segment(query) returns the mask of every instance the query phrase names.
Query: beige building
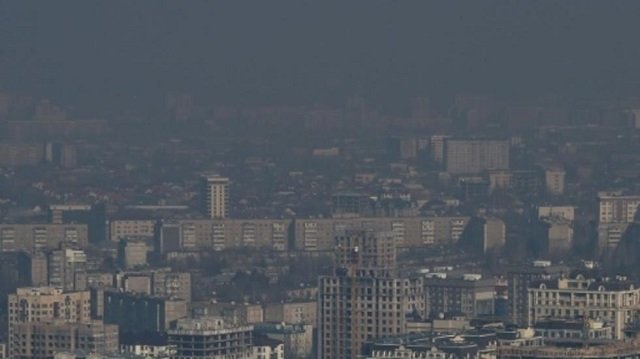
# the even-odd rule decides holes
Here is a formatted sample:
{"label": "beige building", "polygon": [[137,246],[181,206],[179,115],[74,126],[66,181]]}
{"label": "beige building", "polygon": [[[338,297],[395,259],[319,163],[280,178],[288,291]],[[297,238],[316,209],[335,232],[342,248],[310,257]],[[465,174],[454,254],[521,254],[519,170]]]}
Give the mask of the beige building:
{"label": "beige building", "polygon": [[415,247],[433,245],[445,245],[457,243],[469,222],[469,217],[371,217],[369,218],[341,218],[307,219],[295,220],[294,227],[295,246],[297,250],[308,251],[331,251],[334,246],[334,235],[342,229],[347,228],[365,227],[374,226],[393,233],[397,247]]}
{"label": "beige building", "polygon": [[556,255],[567,253],[571,250],[573,243],[574,232],[572,223],[567,221],[560,220],[548,221],[547,240],[547,250],[549,254]]}
{"label": "beige building", "polygon": [[120,239],[118,255],[120,263],[124,268],[129,269],[143,266],[147,265],[147,256],[149,249],[146,243],[142,241],[137,241]]}
{"label": "beige building", "polygon": [[14,325],[10,344],[13,351],[13,359],[50,359],[57,353],[63,351],[73,352],[79,351],[96,354],[112,354],[119,353],[118,326],[105,324],[101,321],[92,321],[84,323],[69,323],[62,321],[50,321],[46,322],[37,322],[19,323]]}
{"label": "beige building", "polygon": [[599,224],[620,223],[629,223],[633,222],[639,205],[640,205],[640,195],[624,195],[620,192],[598,192],[599,212]]}
{"label": "beige building", "polygon": [[634,221],[638,207],[640,204],[640,195],[625,195],[620,192],[600,192],[598,195],[599,208],[598,225],[598,245],[601,250],[613,249],[617,246],[622,236],[628,225]]}
{"label": "beige building", "polygon": [[154,237],[154,232],[155,220],[133,220],[121,219],[119,220],[112,220],[109,224],[109,236],[110,240],[116,242],[122,239],[150,239]]}
{"label": "beige building", "polygon": [[201,194],[203,203],[203,209],[209,219],[223,219],[229,217],[229,200],[230,194],[229,187],[230,183],[229,178],[213,175],[205,176],[201,179],[202,186],[202,190]]}
{"label": "beige building", "polygon": [[[27,287],[25,288],[18,288],[15,294],[10,294],[8,300],[9,316],[8,314],[9,334],[10,339],[15,337],[14,329],[19,324],[38,322],[45,322],[58,320],[69,323],[87,323],[90,319],[90,291],[85,291],[64,293],[61,289],[49,287]],[[13,347],[13,339],[9,343],[9,350],[12,356],[20,354]]]}
{"label": "beige building", "polygon": [[180,246],[184,250],[196,250],[200,248],[208,248],[216,250],[245,247],[272,249],[278,251],[284,251],[288,249],[290,220],[270,219],[250,219],[246,220],[224,219],[216,219],[212,220],[182,220],[175,224],[167,224],[173,226],[177,226]]}
{"label": "beige building", "polygon": [[563,169],[557,168],[553,168],[545,170],[545,182],[546,188],[548,193],[552,195],[560,195],[564,194],[565,190],[565,181],[566,173]]}
{"label": "beige building", "polygon": [[484,220],[483,231],[483,251],[485,252],[489,251],[503,248],[506,244],[506,227],[505,222],[498,218],[487,218]]}
{"label": "beige building", "polygon": [[411,312],[418,301],[424,301],[422,282],[397,277],[395,241],[393,233],[376,231],[368,229],[353,230],[347,229],[336,234],[335,261],[335,273],[331,276],[324,276],[319,279],[318,325],[318,349],[317,358],[325,359],[354,358],[358,356],[365,341],[374,338],[402,334],[406,332],[406,313]]}
{"label": "beige building", "polygon": [[82,248],[86,247],[88,243],[88,227],[84,224],[2,224],[0,227],[0,251],[11,251],[22,250],[32,254],[48,249],[54,249],[59,247],[61,243],[66,242],[79,246]]}
{"label": "beige building", "polygon": [[144,271],[135,271],[119,272],[115,274],[110,274],[112,283],[115,283],[115,287],[128,292],[144,294],[167,298],[181,299],[187,302],[191,302],[191,273],[187,272],[174,272],[167,268],[156,269]]}
{"label": "beige building", "polygon": [[317,321],[317,301],[298,301],[279,303],[273,303],[265,305],[264,314],[264,322],[295,324],[310,324],[315,326]]}
{"label": "beige building", "polygon": [[446,139],[445,146],[444,159],[446,172],[453,175],[472,174],[479,174],[486,170],[509,169],[509,142],[505,140],[475,139]]}
{"label": "beige building", "polygon": [[568,221],[573,221],[575,217],[575,207],[571,206],[539,206],[538,209],[538,219],[552,219],[556,218],[561,219]]}
{"label": "beige building", "polygon": [[640,288],[624,278],[608,279],[600,279],[584,278],[581,274],[573,278],[562,278],[534,283],[529,290],[529,326],[544,320],[562,318],[566,319],[581,318],[599,320],[612,327],[614,339],[621,340],[625,338],[624,330],[629,325],[635,323],[638,314],[640,302]]}

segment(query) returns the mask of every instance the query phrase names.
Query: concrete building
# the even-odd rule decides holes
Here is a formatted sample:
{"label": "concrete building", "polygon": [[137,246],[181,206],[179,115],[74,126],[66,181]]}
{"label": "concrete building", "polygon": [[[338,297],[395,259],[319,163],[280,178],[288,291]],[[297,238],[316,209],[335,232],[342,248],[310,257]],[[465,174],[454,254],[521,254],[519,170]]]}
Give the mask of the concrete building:
{"label": "concrete building", "polygon": [[183,300],[175,300],[141,294],[137,294],[113,291],[105,291],[103,299],[104,321],[108,324],[115,324],[119,326],[120,330],[121,342],[124,344],[132,344],[127,341],[140,336],[152,337],[162,333],[168,329],[176,320],[187,317],[187,303]]}
{"label": "concrete building", "polygon": [[318,351],[317,358],[337,359],[344,358],[354,358],[359,355],[363,343],[368,339],[395,334],[404,333],[406,328],[406,313],[415,311],[416,302],[423,301],[422,282],[397,277],[395,240],[393,233],[376,231],[371,229],[346,229],[336,234],[335,261],[335,275],[320,277],[319,282],[318,327]]}
{"label": "concrete building", "polygon": [[536,334],[544,338],[545,342],[563,345],[569,344],[584,343],[590,342],[596,344],[611,341],[613,340],[613,327],[601,321],[581,318],[575,319],[563,319],[553,318],[548,320],[540,320],[535,323],[534,327]]}
{"label": "concrete building", "polygon": [[[62,321],[68,323],[87,323],[90,319],[90,291],[85,291],[64,293],[62,289],[49,287],[26,287],[17,289],[15,294],[10,294],[8,300],[9,315],[8,320],[9,338],[15,338],[15,334],[14,330],[18,324],[37,322]],[[9,341],[9,348],[10,358],[20,354],[13,346],[13,339]]]}
{"label": "concrete building", "polygon": [[567,221],[573,221],[575,218],[575,207],[571,206],[539,206],[538,209],[538,219],[555,219],[553,218],[563,219]]}
{"label": "concrete building", "polygon": [[469,222],[460,241],[461,244],[469,250],[476,251],[484,253],[501,250],[506,245],[506,225],[501,219],[493,217],[473,217]]}
{"label": "concrete building", "polygon": [[608,279],[606,278],[600,279],[586,278],[579,274],[574,278],[562,278],[533,282],[530,288],[528,298],[529,308],[528,322],[530,326],[538,322],[553,319],[565,319],[582,318],[596,320],[601,320],[612,327],[614,339],[621,340],[625,337],[624,331],[627,325],[634,323],[638,314],[638,309],[640,302],[640,287],[625,278]]}
{"label": "concrete building", "polygon": [[621,192],[600,192],[598,195],[599,208],[598,221],[598,245],[601,250],[614,249],[618,244],[624,232],[630,223],[634,221],[640,201],[640,196],[636,195],[626,195]]}
{"label": "concrete building", "polygon": [[310,324],[315,326],[317,322],[317,301],[307,300],[309,301],[295,301],[279,303],[271,303],[266,305],[264,311],[264,321],[268,322],[294,324]]}
{"label": "concrete building", "polygon": [[191,314],[196,317],[203,317],[212,316],[224,319],[225,322],[232,323],[237,325],[262,323],[264,320],[264,310],[261,304],[226,302],[218,302],[212,303],[209,301],[203,301],[201,302],[193,302],[190,306]]}
{"label": "concrete building", "polygon": [[293,230],[294,234],[295,249],[305,251],[333,251],[335,234],[345,228],[358,228],[372,226],[393,232],[397,247],[419,247],[427,245],[448,245],[457,243],[464,231],[469,221],[469,217],[381,217],[347,218],[301,219],[295,221]]}
{"label": "concrete building", "polygon": [[547,253],[551,255],[559,255],[569,253],[573,245],[573,240],[574,232],[572,223],[565,220],[557,219],[545,221],[548,225],[547,234],[547,243],[546,245]]}
{"label": "concrete building", "polygon": [[447,277],[445,273],[430,275],[424,279],[424,283],[426,310],[430,318],[438,318],[440,314],[462,314],[470,318],[480,315],[493,315],[495,308],[495,290],[496,280],[488,278],[483,279],[481,275],[475,274],[466,274],[459,277]]}
{"label": "concrete building", "polygon": [[528,291],[533,282],[540,280],[548,280],[560,277],[569,273],[569,267],[562,265],[553,265],[548,261],[535,261],[530,265],[515,266],[508,269],[507,274],[507,291],[510,322],[522,326],[528,325],[529,311]]}
{"label": "concrete building", "polygon": [[445,146],[444,159],[446,172],[453,175],[472,174],[480,174],[486,170],[509,169],[509,142],[505,140],[477,139],[446,139]]}
{"label": "concrete building", "polygon": [[565,180],[566,174],[565,170],[558,168],[550,168],[545,171],[545,182],[547,193],[556,196],[564,194],[565,190]]}
{"label": "concrete building", "polygon": [[87,226],[87,232],[88,242],[97,243],[103,242],[106,238],[108,228],[106,224],[106,206],[102,203],[96,204],[57,204],[49,206],[49,219],[52,224],[83,224]]}
{"label": "concrete building", "polygon": [[126,269],[131,269],[137,267],[141,267],[147,265],[147,254],[149,250],[147,244],[142,241],[137,241],[121,239],[119,243],[118,252],[118,259],[121,266]]}
{"label": "concrete building", "polygon": [[95,354],[114,354],[119,352],[118,331],[118,326],[105,324],[101,321],[94,320],[84,323],[70,323],[62,321],[36,322],[19,323],[14,325],[10,344],[13,352],[12,358],[19,359],[47,359],[51,358],[60,351],[80,351]]}
{"label": "concrete building", "polygon": [[259,335],[254,334],[253,341],[253,359],[285,359],[285,354],[284,343],[276,339],[271,338],[267,336]]}
{"label": "concrete building", "polygon": [[109,273],[109,278],[110,286],[128,292],[132,292],[160,297],[185,300],[187,302],[191,302],[191,273],[187,272],[174,272],[167,268],[160,268],[141,271],[134,271],[118,272],[114,274]]}
{"label": "concrete building", "polygon": [[116,242],[122,239],[141,239],[146,240],[154,238],[154,234],[155,220],[149,220],[119,219],[117,220],[113,220],[109,222],[109,237],[111,241]]}
{"label": "concrete building", "polygon": [[86,290],[87,286],[87,255],[83,250],[70,248],[62,244],[59,249],[48,252],[47,257],[47,265],[48,285],[61,288],[65,291],[77,291]]}
{"label": "concrete building", "polygon": [[313,325],[270,323],[255,325],[254,332],[281,341],[284,345],[284,355],[285,359],[307,359],[312,357],[313,351]]}
{"label": "concrete building", "polygon": [[192,359],[196,358],[213,359],[233,358],[238,359],[253,359],[253,326],[238,326],[225,323],[222,319],[213,317],[206,317],[197,319],[184,319],[178,320],[175,329],[168,330],[168,339],[169,345],[175,347],[175,353],[171,358],[180,359]]}
{"label": "concrete building", "polygon": [[33,254],[49,249],[58,249],[61,243],[66,242],[82,248],[86,247],[88,243],[88,227],[84,224],[0,224],[0,252],[24,250],[23,251]]}
{"label": "concrete building", "polygon": [[183,250],[196,250],[200,248],[205,249],[222,250],[232,248],[250,247],[267,249],[279,251],[286,251],[289,247],[289,232],[292,220],[270,219],[248,219],[244,220],[224,219],[215,219],[213,220],[183,220],[172,223],[163,223],[158,226],[156,239],[157,245],[164,254],[168,249],[177,247]]}
{"label": "concrete building", "polygon": [[204,213],[211,219],[223,219],[229,217],[229,200],[230,194],[229,187],[230,183],[229,178],[213,175],[211,175],[202,177],[201,182],[202,191],[201,193]]}
{"label": "concrete building", "polygon": [[449,136],[441,135],[435,135],[430,137],[430,156],[431,160],[437,164],[443,164],[445,157],[445,144]]}

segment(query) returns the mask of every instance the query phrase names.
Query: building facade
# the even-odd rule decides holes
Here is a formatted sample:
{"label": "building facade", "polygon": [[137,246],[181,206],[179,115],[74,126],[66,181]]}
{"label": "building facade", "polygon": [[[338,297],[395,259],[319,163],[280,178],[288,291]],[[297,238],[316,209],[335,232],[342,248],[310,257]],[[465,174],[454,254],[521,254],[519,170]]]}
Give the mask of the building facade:
{"label": "building facade", "polygon": [[214,359],[234,358],[237,359],[253,359],[253,326],[241,326],[229,325],[219,318],[209,317],[196,319],[183,319],[178,321],[175,328],[168,330],[168,339],[169,345],[175,347],[175,353],[171,358],[178,359],[191,359],[195,358]]}
{"label": "building facade", "polygon": [[447,173],[455,175],[470,174],[479,174],[488,170],[509,169],[509,144],[507,140],[475,139],[447,139],[445,143],[445,169]]}
{"label": "building facade", "polygon": [[214,175],[209,176],[204,176],[201,180],[202,191],[201,193],[203,205],[203,210],[209,219],[223,219],[229,217],[229,200],[230,194],[229,187],[230,183],[229,178]]}
{"label": "building facade", "polygon": [[317,358],[327,359],[354,358],[361,354],[362,343],[372,338],[404,333],[406,329],[406,313],[413,311],[416,302],[423,298],[421,283],[396,276],[396,251],[393,233],[364,229],[354,230],[346,229],[336,235],[335,260],[335,272],[333,276],[321,277],[319,281],[318,328],[318,351]]}
{"label": "building facade", "polygon": [[529,325],[535,325],[535,323],[552,319],[565,319],[582,318],[594,320],[600,320],[612,327],[614,339],[621,340],[625,337],[624,331],[627,325],[634,323],[638,316],[640,300],[640,287],[625,278],[609,279],[600,279],[584,278],[581,274],[573,278],[560,278],[553,280],[542,281],[534,283],[529,290],[529,312],[528,321]]}

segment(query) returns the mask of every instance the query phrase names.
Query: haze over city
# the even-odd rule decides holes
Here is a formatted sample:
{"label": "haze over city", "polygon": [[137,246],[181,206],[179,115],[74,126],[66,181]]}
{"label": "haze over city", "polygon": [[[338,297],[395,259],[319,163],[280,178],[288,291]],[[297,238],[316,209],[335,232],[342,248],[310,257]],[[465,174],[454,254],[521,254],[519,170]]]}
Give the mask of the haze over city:
{"label": "haze over city", "polygon": [[0,1],[0,358],[352,359],[393,359],[640,358],[640,212],[640,62],[638,1],[428,1],[101,1]]}

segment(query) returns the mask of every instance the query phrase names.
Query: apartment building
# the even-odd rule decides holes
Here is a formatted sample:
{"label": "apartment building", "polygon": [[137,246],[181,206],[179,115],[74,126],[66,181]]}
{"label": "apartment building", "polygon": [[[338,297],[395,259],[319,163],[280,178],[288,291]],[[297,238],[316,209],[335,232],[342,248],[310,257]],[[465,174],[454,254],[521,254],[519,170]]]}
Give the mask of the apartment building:
{"label": "apartment building", "polygon": [[413,311],[416,303],[424,300],[422,282],[398,277],[396,273],[396,252],[394,235],[390,232],[382,232],[370,229],[345,229],[336,234],[335,261],[334,275],[321,277],[319,281],[318,326],[318,349],[317,358],[336,359],[357,357],[360,353],[362,345],[365,341],[372,338],[404,333],[406,329],[406,313]]}
{"label": "apartment building", "polygon": [[25,287],[23,288],[18,288],[14,294],[10,294],[8,298],[8,307],[9,311],[8,315],[9,343],[9,349],[10,357],[19,356],[22,354],[13,346],[18,335],[15,331],[19,324],[38,322],[60,321],[68,323],[87,323],[90,319],[90,291],[70,292],[63,292],[61,288],[45,287]]}
{"label": "apartment building", "polygon": [[63,351],[70,352],[79,351],[96,354],[114,354],[119,352],[118,326],[105,324],[101,321],[91,321],[84,323],[72,323],[59,320],[55,321],[18,323],[14,325],[10,344],[14,359],[46,359],[53,358],[55,354]]}
{"label": "apartment building", "polygon": [[448,245],[457,243],[464,231],[469,221],[469,217],[380,217],[346,218],[305,219],[295,220],[294,227],[295,249],[305,251],[329,251],[333,249],[335,233],[345,228],[365,227],[374,226],[393,233],[397,247],[412,247],[434,245]]}
{"label": "apartment building", "polygon": [[132,219],[117,219],[109,222],[109,239],[114,242],[117,242],[121,239],[152,239],[154,235],[155,220],[143,219],[138,220]]}
{"label": "apartment building", "polygon": [[479,139],[447,139],[445,143],[444,160],[446,172],[453,175],[472,174],[479,174],[488,170],[509,169],[509,144],[507,140]]}
{"label": "apartment building", "polygon": [[532,283],[528,294],[529,309],[528,322],[530,326],[550,319],[569,319],[582,318],[602,321],[612,327],[614,339],[621,340],[625,338],[624,331],[626,326],[636,321],[640,306],[640,287],[635,283],[626,279],[626,277],[608,278],[586,278],[580,274],[572,278],[559,278],[551,280],[544,280]]}
{"label": "apartment building", "polygon": [[564,265],[554,265],[548,261],[534,261],[533,263],[524,265],[514,266],[507,270],[507,288],[508,304],[510,321],[515,324],[522,326],[528,325],[529,308],[528,291],[533,282],[540,280],[549,280],[560,277],[569,273],[569,268]]}
{"label": "apartment building", "polygon": [[619,192],[602,192],[598,193],[598,245],[601,250],[613,249],[617,246],[629,224],[634,222],[637,210],[640,205],[640,195],[627,195]]}
{"label": "apartment building", "polygon": [[[235,219],[209,219],[205,220],[181,220],[174,223],[162,224],[158,229],[158,239],[162,239],[165,246],[169,246],[178,241],[178,247],[184,250],[195,250],[199,248],[209,248],[215,250],[221,250],[233,248],[247,247],[271,249],[278,251],[286,251],[289,246],[289,229],[291,225],[291,220],[269,219],[249,219],[245,220]],[[168,231],[170,227],[174,231]]]}
{"label": "apartment building", "polygon": [[492,278],[483,278],[478,274],[467,274],[457,277],[447,277],[446,273],[436,273],[424,279],[424,283],[426,310],[430,317],[435,318],[442,314],[454,313],[455,314],[463,314],[470,318],[480,315],[493,315],[495,307],[495,289],[496,281]]}
{"label": "apartment building", "polygon": [[13,251],[21,250],[33,254],[49,249],[54,249],[59,247],[61,243],[66,242],[82,248],[86,247],[88,243],[88,226],[85,224],[0,224],[0,252]]}

